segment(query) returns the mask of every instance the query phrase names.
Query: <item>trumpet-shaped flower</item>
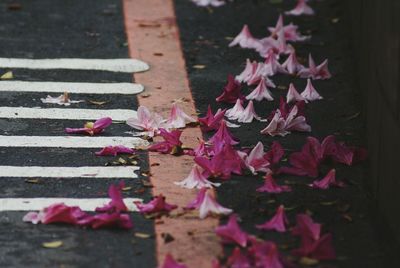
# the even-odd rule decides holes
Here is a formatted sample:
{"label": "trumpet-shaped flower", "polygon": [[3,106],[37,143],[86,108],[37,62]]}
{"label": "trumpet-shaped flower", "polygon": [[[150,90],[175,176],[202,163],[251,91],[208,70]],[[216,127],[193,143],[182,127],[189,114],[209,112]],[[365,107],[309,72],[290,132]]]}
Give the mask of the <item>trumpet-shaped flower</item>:
{"label": "trumpet-shaped flower", "polygon": [[277,54],[270,52],[265,56],[264,67],[268,76],[273,76],[278,73],[287,74],[287,72],[285,68],[278,62],[277,58]]}
{"label": "trumpet-shaped flower", "polygon": [[293,75],[304,69],[305,67],[298,62],[295,51],[292,51],[286,60],[282,65],[282,67],[286,69],[288,73]]}
{"label": "trumpet-shaped flower", "polygon": [[252,122],[254,118],[258,120],[262,120],[261,119],[256,113],[254,107],[253,101],[250,100],[247,106],[237,120],[242,123],[250,123]]}
{"label": "trumpet-shaped flower", "polygon": [[312,84],[310,79],[307,79],[307,85],[305,89],[301,94],[301,95],[305,100],[309,101],[313,101],[323,99],[323,98],[316,90]]}
{"label": "trumpet-shaped flower", "polygon": [[244,163],[249,170],[254,174],[257,174],[257,172],[263,172],[267,173],[270,172],[269,165],[270,167],[270,163],[269,161],[265,159],[264,144],[263,146],[262,142],[258,142],[256,146],[251,150],[249,154],[244,153],[242,158]]}
{"label": "trumpet-shaped flower", "polygon": [[268,221],[261,225],[256,225],[256,228],[266,230],[274,230],[278,232],[286,232],[286,226],[288,223],[288,221],[284,211],[284,206],[280,205],[277,210],[275,215]]}
{"label": "trumpet-shaped flower", "polygon": [[285,39],[288,41],[296,42],[298,41],[302,41],[306,40],[310,38],[309,36],[302,36],[298,31],[298,26],[295,25],[291,23],[288,25],[284,25],[283,21],[283,17],[284,16],[280,15],[277,22],[275,27],[269,27],[268,29],[271,33],[272,36],[277,36],[280,31],[284,32]]}
{"label": "trumpet-shaped flower", "polygon": [[307,4],[307,0],[298,0],[297,4],[295,8],[289,11],[285,12],[286,15],[300,16],[301,15],[314,15],[315,13],[313,9]]}
{"label": "trumpet-shaped flower", "polygon": [[176,130],[174,130],[170,132],[166,130],[161,128],[159,131],[160,131],[160,135],[163,137],[164,141],[156,143],[152,145],[147,149],[150,151],[156,151],[165,154],[173,153],[174,154],[181,151],[182,142],[180,141],[180,137],[182,133],[182,131]]}
{"label": "trumpet-shaped flower", "polygon": [[213,144],[218,142],[222,142],[226,144],[233,145],[235,145],[239,143],[238,139],[233,136],[228,129],[225,121],[221,121],[220,126],[218,130],[209,140],[209,142]]}
{"label": "trumpet-shaped flower", "polygon": [[288,192],[292,191],[291,187],[289,186],[284,185],[282,186],[277,184],[272,176],[272,175],[269,174],[264,177],[265,178],[264,185],[256,189],[257,192],[263,192],[272,193],[276,194],[284,192]]}
{"label": "trumpet-shaped flower", "polygon": [[238,45],[243,48],[253,48],[251,49],[257,48],[260,44],[259,40],[253,37],[249,29],[248,25],[244,25],[241,31],[234,39],[229,45],[229,47],[232,47]]}
{"label": "trumpet-shaped flower", "polygon": [[177,208],[177,206],[175,205],[168,204],[165,199],[167,199],[161,194],[155,197],[151,201],[146,204],[141,204],[143,203],[137,202],[135,203],[138,208],[140,213],[144,214],[163,213],[168,213],[173,210]]}
{"label": "trumpet-shaped flower", "polygon": [[248,59],[246,59],[246,65],[244,70],[240,74],[235,77],[235,80],[241,83],[243,82],[247,82],[253,75],[258,65],[259,64],[255,61],[252,62]]}
{"label": "trumpet-shaped flower", "polygon": [[185,209],[198,209],[199,211],[199,215],[200,219],[204,219],[205,218],[210,214],[217,214],[228,215],[232,213],[233,211],[220,205],[210,194],[207,190],[207,188],[202,188],[198,193],[196,198],[185,207]]}
{"label": "trumpet-shaped flower", "polygon": [[313,220],[309,215],[305,214],[297,214],[296,217],[296,225],[292,230],[292,234],[295,235],[303,237],[306,239],[311,239],[315,241],[320,239],[320,234],[322,225],[313,221]]}
{"label": "trumpet-shaped flower", "polygon": [[301,95],[300,95],[294,86],[293,83],[290,83],[288,91],[286,98],[287,99],[287,103],[302,101],[308,101]]}
{"label": "trumpet-shaped flower", "polygon": [[208,178],[203,173],[203,169],[199,166],[195,164],[187,177],[183,180],[179,182],[175,182],[175,184],[180,186],[184,188],[191,189],[195,188],[199,189],[204,188],[209,188],[216,187],[220,186],[220,183],[214,183],[206,179]]}
{"label": "trumpet-shaped flower", "polygon": [[242,105],[243,100],[238,99],[235,104],[233,108],[227,110],[225,114],[226,117],[231,120],[237,120],[241,115],[244,111],[244,107]]}
{"label": "trumpet-shaped flower", "polygon": [[151,137],[158,133],[159,128],[163,127],[165,121],[160,114],[150,112],[147,107],[143,106],[139,106],[138,110],[137,111],[137,117],[131,118],[128,119],[126,123],[130,126],[136,129],[141,130],[145,130],[141,134]]}
{"label": "trumpet-shaped flower", "polygon": [[298,72],[298,76],[302,78],[311,78],[315,80],[322,79],[322,80],[331,78],[332,76],[328,68],[328,60],[323,61],[320,65],[316,66],[316,65],[313,58],[312,57],[310,53],[309,56],[309,67],[303,69]]}
{"label": "trumpet-shaped flower", "polygon": [[253,266],[250,259],[247,255],[243,254],[240,248],[236,247],[233,251],[227,262],[228,266],[228,267],[237,268],[252,268]]}
{"label": "trumpet-shaped flower", "polygon": [[175,103],[172,106],[171,110],[170,115],[166,123],[169,129],[170,128],[183,128],[187,125],[185,124],[196,122],[196,119],[188,115]]}
{"label": "trumpet-shaped flower", "polygon": [[243,99],[244,97],[241,92],[241,86],[240,82],[236,81],[233,75],[229,74],[228,77],[228,81],[226,86],[224,87],[223,92],[220,96],[216,98],[216,101],[219,102],[235,103],[238,99]]}
{"label": "trumpet-shaped flower", "polygon": [[86,134],[92,136],[103,132],[105,128],[112,124],[112,120],[110,117],[106,117],[98,120],[93,123],[94,122],[87,122],[84,126],[83,128],[67,128],[65,129],[66,133],[71,134]]}
{"label": "trumpet-shaped flower", "polygon": [[252,241],[252,245],[249,249],[249,254],[254,260],[254,265],[251,267],[278,268],[282,268],[287,267],[282,263],[279,251],[277,246],[274,242],[268,241]]}
{"label": "trumpet-shaped flower", "polygon": [[[206,116],[198,119],[201,125],[201,129],[205,132],[211,131],[212,130],[216,130],[218,129],[223,118],[225,114],[226,110],[224,110],[218,109],[214,116],[214,114],[212,112],[210,105],[209,104]],[[238,101],[240,101],[239,98]]]}
{"label": "trumpet-shaped flower", "polygon": [[328,173],[323,179],[314,181],[310,186],[310,187],[320,189],[326,190],[327,189],[331,186],[342,187],[344,187],[344,184],[345,183],[336,181],[336,171],[337,170],[333,169],[328,172]]}
{"label": "trumpet-shaped flower", "polygon": [[266,81],[264,77],[262,77],[257,87],[248,95],[246,97],[247,100],[253,100],[260,101],[264,99],[266,99],[269,101],[273,101],[273,98],[271,93],[268,89],[266,83]]}
{"label": "trumpet-shaped flower", "polygon": [[120,182],[119,185],[111,185],[108,190],[108,194],[111,199],[111,201],[106,205],[105,206],[96,208],[96,212],[106,212],[110,213],[117,212],[127,212],[128,210],[123,200],[123,197],[121,191],[124,186],[125,188],[125,186],[124,182]]}
{"label": "trumpet-shaped flower", "polygon": [[119,154],[134,154],[135,152],[136,151],[132,149],[124,146],[122,145],[119,145],[115,146],[109,146],[105,147],[101,150],[95,153],[96,156],[115,156]]}
{"label": "trumpet-shaped flower", "polygon": [[313,240],[304,238],[302,238],[301,247],[291,251],[292,254],[298,256],[311,258],[319,260],[332,260],[336,259],[336,254],[332,244],[332,235],[328,233],[321,236],[321,238],[317,240]]}
{"label": "trumpet-shaped flower", "polygon": [[222,238],[223,242],[226,243],[234,243],[242,247],[246,247],[248,235],[240,229],[240,228],[237,222],[237,216],[234,214],[232,214],[229,219],[227,224],[225,225],[220,226],[215,229],[215,233]]}

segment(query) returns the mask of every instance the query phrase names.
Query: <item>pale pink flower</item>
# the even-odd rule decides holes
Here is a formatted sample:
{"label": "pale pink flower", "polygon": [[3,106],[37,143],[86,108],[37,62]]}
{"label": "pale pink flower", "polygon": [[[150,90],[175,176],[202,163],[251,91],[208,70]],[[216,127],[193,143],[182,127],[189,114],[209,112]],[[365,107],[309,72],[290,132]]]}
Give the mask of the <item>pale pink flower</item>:
{"label": "pale pink flower", "polygon": [[272,36],[277,36],[280,31],[284,31],[285,40],[295,42],[299,41],[303,41],[311,37],[307,36],[302,36],[298,31],[298,26],[291,23],[288,25],[284,26],[283,20],[283,16],[281,15],[280,15],[277,22],[275,27],[269,27],[268,29],[271,33]]}
{"label": "pale pink flower", "polygon": [[258,142],[256,146],[251,150],[249,154],[244,153],[241,156],[247,168],[255,175],[259,172],[263,172],[267,173],[270,172],[269,165],[270,167],[270,162],[264,158],[265,154],[264,150],[264,146],[262,142]]}
{"label": "pale pink flower", "polygon": [[261,120],[261,119],[256,113],[254,107],[253,101],[250,100],[248,103],[247,107],[245,108],[243,112],[238,119],[238,122],[245,123],[250,123],[254,120],[253,119]]}
{"label": "pale pink flower", "polygon": [[294,86],[293,83],[290,83],[288,92],[286,97],[287,101],[287,103],[302,101],[308,102],[307,101],[302,95],[300,95]]}
{"label": "pale pink flower", "polygon": [[305,68],[305,67],[298,62],[295,51],[293,51],[282,65],[290,74],[296,74],[301,70]]}
{"label": "pale pink flower", "polygon": [[316,90],[312,84],[310,79],[307,79],[307,85],[305,89],[301,94],[301,95],[305,100],[309,101],[313,101],[323,99],[323,98]]}
{"label": "pale pink flower", "polygon": [[256,228],[260,229],[269,230],[274,230],[278,232],[286,232],[286,226],[288,223],[287,217],[286,217],[283,205],[280,205],[277,210],[275,215],[268,221],[261,225],[256,225]]}
{"label": "pale pink flower", "polygon": [[311,78],[315,80],[322,79],[322,80],[331,78],[331,73],[329,72],[328,65],[328,60],[323,61],[320,65],[316,66],[315,62],[310,53],[309,56],[309,67],[303,69],[298,72],[298,76],[302,78]]}
{"label": "pale pink flower", "polygon": [[295,49],[289,44],[287,44],[287,40],[286,40],[284,31],[282,30],[277,32],[277,37],[276,39],[272,37],[267,37],[260,40],[259,41],[261,45],[255,48],[258,53],[259,53],[261,57],[266,57],[270,54],[272,53],[277,55],[284,54],[290,54]]}
{"label": "pale pink flower", "polygon": [[291,187],[289,186],[284,185],[282,186],[277,184],[271,174],[269,174],[264,177],[265,178],[264,185],[256,189],[257,192],[263,192],[274,193],[276,194],[284,192],[288,192],[292,191]]}
{"label": "pale pink flower", "polygon": [[270,54],[266,55],[264,63],[265,65],[264,67],[268,76],[273,76],[278,73],[281,73],[286,74],[287,72],[285,68],[281,66],[277,59],[277,55],[273,53],[268,53]]}
{"label": "pale pink flower", "polygon": [[217,214],[228,215],[232,213],[233,211],[220,205],[210,194],[207,190],[207,188],[202,188],[198,193],[196,199],[195,199],[186,206],[185,209],[199,209],[199,215],[200,219],[204,219],[205,218],[210,214]]}
{"label": "pale pink flower", "polygon": [[260,45],[260,41],[252,36],[252,35],[249,29],[248,25],[244,25],[241,31],[234,39],[229,45],[229,47],[234,47],[232,46],[238,45],[243,48],[253,48],[253,49],[259,46]]}
{"label": "pale pink flower", "polygon": [[247,82],[247,85],[255,85],[259,83],[262,78],[264,78],[267,86],[271,88],[275,88],[276,86],[268,77],[268,76],[270,72],[267,65],[261,62],[256,64],[258,65],[257,66],[253,73],[253,74]]}
{"label": "pale pink flower", "polygon": [[285,124],[285,129],[291,131],[307,132],[311,132],[311,128],[306,122],[306,120],[304,116],[298,116],[298,107],[296,104],[291,110],[286,119]]}
{"label": "pale pink flower", "polygon": [[285,12],[286,15],[300,16],[301,15],[314,15],[315,13],[313,9],[307,4],[307,0],[298,0],[297,4],[295,8],[289,11]]}
{"label": "pale pink flower", "polygon": [[175,184],[180,186],[184,188],[191,189],[195,188],[199,189],[204,188],[209,188],[216,187],[220,186],[220,183],[214,183],[206,179],[208,178],[203,174],[203,169],[199,166],[195,164],[187,177],[183,180],[179,182],[175,182]]}
{"label": "pale pink flower", "polygon": [[205,7],[210,6],[217,7],[221,6],[225,4],[225,1],[223,0],[190,0],[198,6]]}
{"label": "pale pink flower", "polygon": [[278,110],[276,110],[274,115],[269,124],[264,129],[259,132],[262,134],[269,134],[270,136],[274,136],[278,135],[281,136],[285,136],[290,133],[290,132],[285,129],[285,120],[282,116],[280,111]]}
{"label": "pale pink flower", "polygon": [[265,78],[263,76],[260,81],[257,87],[248,95],[246,97],[247,100],[253,100],[260,101],[264,99],[266,99],[269,101],[273,101],[272,93],[269,91],[267,87]]}
{"label": "pale pink flower", "polygon": [[235,79],[236,81],[241,82],[247,82],[253,75],[258,65],[256,61],[251,62],[249,59],[246,59],[246,64],[245,68],[242,72],[242,73],[236,76]]}
{"label": "pale pink flower", "polygon": [[139,106],[138,110],[137,111],[137,117],[131,118],[128,119],[126,123],[130,126],[136,129],[146,131],[141,133],[142,134],[152,137],[159,132],[159,128],[163,127],[165,121],[160,114],[150,112],[147,107],[143,106]]}
{"label": "pale pink flower", "polygon": [[240,116],[244,111],[244,107],[242,105],[242,100],[238,99],[237,99],[236,103],[233,108],[227,110],[225,114],[226,117],[231,120],[235,120],[240,117]]}
{"label": "pale pink flower", "polygon": [[170,115],[166,123],[166,124],[169,128],[184,128],[187,124],[192,123],[198,121],[192,117],[188,115],[175,103],[172,106],[171,110]]}
{"label": "pale pink flower", "polygon": [[80,103],[82,102],[86,102],[83,100],[71,100],[67,92],[65,92],[65,93],[57,97],[53,97],[49,95],[45,98],[41,98],[42,103],[52,104],[56,104],[60,105],[69,106],[72,104]]}
{"label": "pale pink flower", "polygon": [[309,185],[310,187],[324,190],[329,189],[330,186],[343,187],[345,186],[343,182],[340,182],[336,181],[336,171],[335,169],[331,169],[323,179],[314,181],[313,183]]}
{"label": "pale pink flower", "polygon": [[233,215],[231,215],[227,224],[225,225],[220,226],[215,229],[215,233],[222,238],[223,242],[226,243],[235,243],[241,246],[242,247],[246,247],[248,235],[240,229],[240,228],[237,222],[237,217],[234,213]]}

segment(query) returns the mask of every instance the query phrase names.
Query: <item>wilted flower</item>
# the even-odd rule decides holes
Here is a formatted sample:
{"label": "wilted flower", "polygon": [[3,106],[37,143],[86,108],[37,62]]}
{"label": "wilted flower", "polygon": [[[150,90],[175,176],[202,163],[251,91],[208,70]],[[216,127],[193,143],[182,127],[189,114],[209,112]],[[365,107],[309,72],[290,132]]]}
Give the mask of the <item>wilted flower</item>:
{"label": "wilted flower", "polygon": [[87,134],[92,136],[100,133],[104,131],[105,128],[112,124],[112,120],[110,117],[106,117],[98,120],[93,123],[94,122],[87,122],[84,126],[83,128],[67,128],[65,129],[66,133],[71,134]]}

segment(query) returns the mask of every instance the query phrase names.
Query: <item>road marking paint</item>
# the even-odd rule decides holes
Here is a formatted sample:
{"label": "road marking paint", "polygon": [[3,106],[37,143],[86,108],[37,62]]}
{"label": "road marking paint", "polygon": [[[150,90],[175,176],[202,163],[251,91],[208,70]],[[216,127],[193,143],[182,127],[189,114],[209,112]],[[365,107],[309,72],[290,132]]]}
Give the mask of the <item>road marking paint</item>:
{"label": "road marking paint", "polygon": [[13,177],[30,178],[34,177],[51,178],[136,178],[139,176],[134,172],[140,169],[140,168],[136,166],[111,166],[107,167],[101,166],[100,167],[94,166],[72,167],[54,167],[32,166],[0,166],[0,177]]}
{"label": "road marking paint", "polygon": [[[79,206],[82,210],[87,211],[95,211],[95,208],[103,206],[110,202],[109,198],[49,198],[0,198],[0,211],[37,211],[56,203],[63,203],[69,206]],[[138,211],[138,210],[134,202],[141,202],[143,199],[135,198],[124,198],[124,202],[128,208],[129,211]]]}
{"label": "road marking paint", "polygon": [[125,121],[130,118],[137,116],[136,111],[132,110],[124,109],[111,109],[107,110],[103,109],[87,109],[65,108],[45,108],[9,107],[0,107],[0,118],[27,119],[52,119],[75,120],[95,120],[99,119],[103,117],[110,117],[116,121]]}
{"label": "road marking paint", "polygon": [[42,82],[20,81],[0,81],[0,91],[15,92],[35,92],[56,93],[60,93],[67,92],[73,94],[136,94],[141,93],[144,89],[143,85],[132,83],[92,83],[70,82]]}
{"label": "road marking paint", "polygon": [[117,72],[124,72],[129,73],[146,71],[149,69],[149,65],[142,61],[135,59],[88,59],[72,58],[50,59],[33,59],[11,58],[0,58],[0,68],[14,68],[37,69],[63,69],[86,70],[93,70]]}
{"label": "road marking paint", "polygon": [[122,145],[130,148],[143,147],[150,145],[146,140],[136,137],[96,137],[74,136],[0,136],[0,147],[43,147],[66,148],[102,148],[108,146],[113,146]]}

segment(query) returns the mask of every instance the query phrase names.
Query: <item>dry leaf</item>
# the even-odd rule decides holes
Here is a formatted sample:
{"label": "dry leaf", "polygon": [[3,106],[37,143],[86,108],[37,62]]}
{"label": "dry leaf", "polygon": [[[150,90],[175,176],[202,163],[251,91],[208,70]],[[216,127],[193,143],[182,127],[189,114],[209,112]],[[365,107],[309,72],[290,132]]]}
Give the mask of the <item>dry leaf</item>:
{"label": "dry leaf", "polygon": [[145,94],[141,94],[140,97],[142,98],[146,98],[151,96],[151,94],[147,93],[143,93]]}
{"label": "dry leaf", "polygon": [[26,179],[25,182],[28,183],[37,184],[41,182],[39,179]]}
{"label": "dry leaf", "polygon": [[157,52],[153,53],[154,56],[163,56],[163,53]]}
{"label": "dry leaf", "polygon": [[87,101],[91,104],[98,105],[100,106],[105,104],[109,102],[107,101],[98,101],[91,100]]}
{"label": "dry leaf", "polygon": [[139,22],[139,27],[161,27],[161,24],[157,22],[141,22],[140,24]]}
{"label": "dry leaf", "polygon": [[339,22],[340,20],[340,18],[334,18],[330,21],[335,24]]}
{"label": "dry leaf", "polygon": [[3,80],[13,79],[14,78],[13,73],[12,71],[9,71],[7,72],[2,75],[1,75],[0,79]]}
{"label": "dry leaf", "polygon": [[55,241],[47,242],[42,243],[42,246],[45,248],[57,248],[63,245],[63,242],[58,240],[59,241]]}
{"label": "dry leaf", "polygon": [[9,3],[7,7],[9,11],[10,10],[13,11],[17,11],[21,9],[22,9],[22,5],[19,3],[10,3],[10,5]]}
{"label": "dry leaf", "polygon": [[196,69],[203,69],[207,66],[205,65],[193,65],[192,67]]}
{"label": "dry leaf", "polygon": [[134,235],[136,236],[134,237],[146,239],[151,237],[151,235],[149,234],[138,232],[137,231]]}
{"label": "dry leaf", "polygon": [[309,266],[313,266],[318,264],[319,263],[318,260],[306,257],[302,257],[299,262],[302,265]]}
{"label": "dry leaf", "polygon": [[128,191],[132,189],[132,187],[128,186],[127,187],[123,187],[122,190],[123,191]]}

